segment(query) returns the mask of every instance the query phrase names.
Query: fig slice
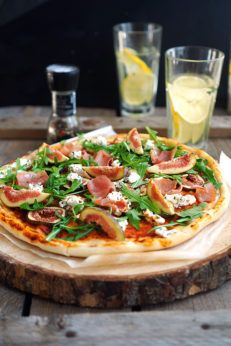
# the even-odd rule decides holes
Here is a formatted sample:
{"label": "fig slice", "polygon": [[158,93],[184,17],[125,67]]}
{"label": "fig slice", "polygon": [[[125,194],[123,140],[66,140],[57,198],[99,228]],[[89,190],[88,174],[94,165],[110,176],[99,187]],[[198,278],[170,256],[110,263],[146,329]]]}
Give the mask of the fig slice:
{"label": "fig slice", "polygon": [[[50,224],[54,224],[60,221],[61,217],[64,217],[65,215],[65,211],[63,208],[55,207],[44,207],[43,209],[35,211],[29,211],[27,215],[29,221],[33,223],[40,223],[48,225]],[[59,216],[60,214],[60,218]]]}
{"label": "fig slice", "polygon": [[80,214],[80,220],[83,221],[87,223],[95,223],[99,225],[100,225],[103,230],[108,236],[110,238],[119,241],[123,241],[125,238],[124,233],[118,222],[106,211],[101,210],[103,209],[92,207],[86,207]]}
{"label": "fig slice", "polygon": [[127,140],[129,143],[131,150],[137,154],[143,154],[144,151],[143,150],[141,139],[139,134],[136,128],[134,128],[130,130],[127,136]]}
{"label": "fig slice", "polygon": [[194,166],[196,162],[196,157],[192,154],[185,154],[185,155],[175,158],[169,161],[159,163],[152,166],[146,170],[150,173],[156,173],[173,174],[177,174],[185,172],[189,170]]}
{"label": "fig slice", "polygon": [[4,186],[0,191],[0,198],[1,200],[6,206],[11,207],[17,207],[24,203],[33,204],[37,199],[37,202],[41,202],[48,198],[50,194],[37,191],[33,190],[22,189],[20,190],[14,190],[12,187],[8,186]]}
{"label": "fig slice", "polygon": [[84,166],[83,168],[85,172],[86,172],[91,176],[96,177],[102,175],[107,176],[110,180],[114,181],[119,180],[123,178],[125,174],[125,170],[123,166],[118,166],[114,167],[110,166]]}
{"label": "fig slice", "polygon": [[165,199],[156,183],[153,179],[151,179],[148,184],[147,189],[147,193],[150,199],[155,202],[162,211],[170,215],[174,215],[175,213],[173,204]]}
{"label": "fig slice", "polygon": [[50,147],[47,143],[43,143],[39,149],[39,152],[43,151],[46,147],[47,149],[47,151],[46,155],[50,163],[61,162],[68,160],[69,158],[63,154],[60,150],[56,149],[54,149],[51,145]]}

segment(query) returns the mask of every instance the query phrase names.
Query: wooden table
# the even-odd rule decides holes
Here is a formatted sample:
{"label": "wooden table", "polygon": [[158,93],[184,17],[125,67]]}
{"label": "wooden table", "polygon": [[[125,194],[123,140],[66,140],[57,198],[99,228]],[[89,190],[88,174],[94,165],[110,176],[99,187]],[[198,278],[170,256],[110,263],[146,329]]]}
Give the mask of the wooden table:
{"label": "wooden table", "polygon": [[[112,345],[195,345],[231,345],[231,282],[227,282],[219,289],[184,300],[157,306],[135,306],[130,309],[117,311],[113,310],[82,309],[75,306],[60,305],[6,287],[0,284],[0,345],[20,345],[45,344],[56,345],[60,344],[97,345],[104,344],[105,346]],[[0,118],[7,119],[1,123],[0,133],[5,139],[0,139],[0,162],[4,163],[32,149],[36,149],[42,141],[45,133],[45,126],[48,114],[48,109],[28,107],[10,108],[0,110]],[[219,124],[219,132],[214,125],[211,133],[213,137],[209,142],[209,152],[217,158],[222,149],[231,156],[231,137],[231,123],[230,118],[225,115],[217,117],[215,123]],[[113,111],[102,110],[100,111],[84,109],[85,114],[93,115],[86,120],[101,118],[102,123],[108,122]],[[158,129],[164,132],[164,119],[157,115]],[[39,119],[38,114],[43,114],[43,121],[39,120],[40,127],[34,123],[34,118]],[[119,128],[121,119],[111,118],[115,127]],[[146,118],[146,125],[155,125],[155,120]],[[30,126],[25,120],[30,112]],[[23,125],[27,129],[23,137]],[[15,119],[13,123],[9,122],[10,117]],[[163,113],[163,110],[158,110],[158,114]],[[139,127],[139,121],[134,124]],[[31,139],[33,133],[36,139]],[[222,134],[222,138],[217,137]]]}

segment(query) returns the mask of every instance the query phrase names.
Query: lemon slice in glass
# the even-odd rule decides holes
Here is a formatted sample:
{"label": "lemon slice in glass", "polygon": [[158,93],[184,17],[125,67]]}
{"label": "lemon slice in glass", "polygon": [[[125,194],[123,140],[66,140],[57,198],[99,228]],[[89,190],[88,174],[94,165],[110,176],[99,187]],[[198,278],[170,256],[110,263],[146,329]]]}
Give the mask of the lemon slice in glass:
{"label": "lemon slice in glass", "polygon": [[153,74],[139,73],[135,73],[130,75],[129,75],[125,78],[123,80],[121,84],[121,92],[123,99],[127,104],[135,106],[141,105],[145,103],[149,103],[152,99],[153,98],[154,78]]}
{"label": "lemon slice in glass", "polygon": [[173,125],[176,139],[184,143],[192,142],[194,144],[198,142],[203,136],[207,122],[213,108],[214,97],[214,93],[210,93],[209,90],[214,84],[212,80],[208,78],[203,78],[196,75],[182,75],[177,78],[172,83],[167,85],[167,90],[169,94],[171,111],[173,119]]}

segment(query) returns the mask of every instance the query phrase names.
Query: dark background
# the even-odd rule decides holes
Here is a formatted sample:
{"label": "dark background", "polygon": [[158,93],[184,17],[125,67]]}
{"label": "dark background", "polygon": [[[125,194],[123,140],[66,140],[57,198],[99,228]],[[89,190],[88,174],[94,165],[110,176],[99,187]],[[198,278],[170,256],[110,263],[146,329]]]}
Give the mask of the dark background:
{"label": "dark background", "polygon": [[127,21],[152,21],[161,24],[163,28],[162,53],[157,101],[157,105],[162,107],[165,103],[163,53],[167,48],[180,45],[202,45],[217,48],[225,52],[226,56],[218,97],[217,106],[226,107],[227,91],[228,62],[231,28],[231,0],[110,0],[0,0],[0,106],[29,104],[34,105],[45,105],[50,103],[50,97],[46,82],[45,67],[52,63],[74,63],[80,67],[81,72],[78,96],[78,105],[92,107],[96,106],[109,107],[117,107],[118,101],[116,75],[112,36],[112,26],[117,23]]}

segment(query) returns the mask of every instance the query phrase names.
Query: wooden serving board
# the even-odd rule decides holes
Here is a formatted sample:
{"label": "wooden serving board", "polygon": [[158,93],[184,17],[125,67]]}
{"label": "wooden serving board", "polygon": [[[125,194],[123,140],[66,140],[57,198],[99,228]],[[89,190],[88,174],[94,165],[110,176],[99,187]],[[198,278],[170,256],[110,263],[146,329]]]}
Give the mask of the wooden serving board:
{"label": "wooden serving board", "polygon": [[25,251],[0,234],[0,281],[7,285],[60,303],[75,304],[82,307],[115,308],[128,307],[138,305],[149,305],[181,299],[216,288],[231,278],[231,220],[222,231],[219,237],[204,258],[199,260],[171,261],[166,262],[125,264],[114,266],[79,268],[71,268],[67,264],[57,260],[39,256],[31,251]]}

